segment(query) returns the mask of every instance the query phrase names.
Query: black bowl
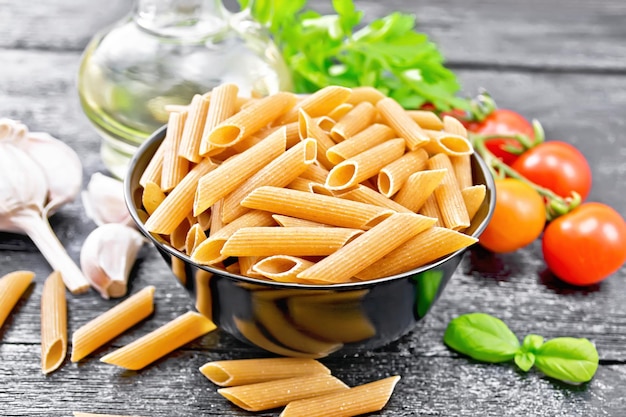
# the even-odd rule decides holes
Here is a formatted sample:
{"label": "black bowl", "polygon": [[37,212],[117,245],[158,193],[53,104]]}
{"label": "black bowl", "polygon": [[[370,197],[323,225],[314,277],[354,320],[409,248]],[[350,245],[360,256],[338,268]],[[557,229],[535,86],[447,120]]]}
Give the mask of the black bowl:
{"label": "black bowl", "polygon": [[[131,161],[125,183],[125,199],[131,214],[138,227],[154,244],[180,282],[195,300],[197,310],[208,316],[218,327],[243,341],[280,355],[296,357],[323,357],[337,351],[344,353],[368,350],[393,342],[414,328],[417,322],[423,318],[440,295],[455,271],[465,251],[460,250],[430,264],[401,274],[365,282],[328,285],[313,285],[273,282],[238,275],[219,268],[196,264],[190,257],[174,248],[157,235],[153,235],[146,230],[141,212],[141,194],[140,177],[167,132],[164,127],[154,133],[140,148]],[[486,198],[466,233],[478,237],[485,228],[493,212],[495,204],[494,182],[485,163],[477,154],[472,156],[472,169],[476,184],[485,184],[487,189]]]}

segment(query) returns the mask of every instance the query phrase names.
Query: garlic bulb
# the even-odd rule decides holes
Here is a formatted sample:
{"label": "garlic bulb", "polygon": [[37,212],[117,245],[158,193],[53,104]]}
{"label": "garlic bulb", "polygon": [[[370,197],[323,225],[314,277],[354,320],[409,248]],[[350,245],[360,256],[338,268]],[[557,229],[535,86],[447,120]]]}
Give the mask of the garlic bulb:
{"label": "garlic bulb", "polygon": [[[37,148],[38,140],[30,140],[28,130],[23,124],[7,119],[0,119],[0,230],[27,234],[35,244],[53,268],[61,273],[64,283],[73,294],[88,291],[89,284],[80,270],[68,255],[49,225],[47,218],[49,211],[74,198],[77,178],[69,178],[64,175],[55,176],[50,166],[62,166],[78,178],[82,178],[82,167],[78,158],[66,145],[51,137],[47,138],[41,148]],[[48,164],[47,160],[55,161]],[[40,151],[45,148],[45,152]]]}
{"label": "garlic bulb", "polygon": [[109,177],[100,173],[96,173],[92,175],[86,190],[81,195],[87,216],[95,222],[99,226],[110,223],[116,223],[130,226],[134,224],[124,201],[123,188],[123,183],[115,178]]}
{"label": "garlic bulb", "polygon": [[81,250],[80,259],[81,267],[85,275],[92,285],[104,299],[121,297],[126,294],[128,278],[139,251],[145,240],[142,234],[135,229],[119,224],[111,223],[100,226],[90,233],[84,242]]}

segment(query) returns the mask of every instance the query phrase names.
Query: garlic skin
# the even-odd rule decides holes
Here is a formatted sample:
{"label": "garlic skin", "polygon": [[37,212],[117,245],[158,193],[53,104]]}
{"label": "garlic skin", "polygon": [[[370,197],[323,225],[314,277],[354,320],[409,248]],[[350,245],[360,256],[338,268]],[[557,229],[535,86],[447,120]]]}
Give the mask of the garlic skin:
{"label": "garlic skin", "polygon": [[127,284],[130,272],[139,252],[145,240],[142,234],[135,229],[121,224],[109,223],[100,226],[91,232],[83,243],[80,256],[80,262],[82,270],[92,286],[98,291],[104,299],[124,297],[127,291]]}
{"label": "garlic skin", "polygon": [[81,197],[87,216],[95,222],[99,226],[111,223],[116,223],[130,226],[134,225],[124,200],[123,183],[115,178],[109,177],[100,173],[94,173],[91,178],[87,186],[87,190],[82,192]]}

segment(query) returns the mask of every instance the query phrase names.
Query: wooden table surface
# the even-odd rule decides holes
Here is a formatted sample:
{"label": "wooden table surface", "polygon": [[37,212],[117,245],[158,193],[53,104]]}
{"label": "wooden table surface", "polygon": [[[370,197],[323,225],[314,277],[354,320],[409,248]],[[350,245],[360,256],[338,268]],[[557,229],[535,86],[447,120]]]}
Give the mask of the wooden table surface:
{"label": "wooden table surface", "polygon": [[[626,271],[624,267],[600,285],[582,289],[561,284],[546,270],[538,241],[525,249],[499,257],[478,249],[470,250],[438,303],[414,331],[389,346],[355,356],[326,358],[322,361],[350,385],[394,374],[403,376],[386,408],[378,416],[626,416]],[[475,94],[481,86],[487,89],[503,108],[513,108],[529,118],[540,118],[549,138],[573,143],[588,157],[595,181],[589,199],[608,203],[626,217],[626,3],[622,0],[585,1],[581,0],[497,0],[381,1],[358,1],[368,20],[396,9],[418,14],[420,28],[437,41],[468,94]],[[152,246],[144,248],[133,272],[131,292],[150,284],[156,285],[156,312],[152,317],[77,365],[67,359],[59,370],[46,377],[40,371],[40,331],[39,304],[43,282],[51,270],[29,239],[0,233],[0,275],[22,268],[36,271],[36,283],[21,300],[0,331],[0,416],[70,416],[73,410],[117,414],[153,416],[252,416],[227,403],[197,369],[208,360],[255,357],[265,354],[242,344],[220,330],[192,343],[139,372],[126,372],[97,360],[101,355],[129,342],[194,307]],[[32,131],[46,131],[70,144],[83,160],[85,185],[93,172],[106,172],[99,156],[99,139],[78,105],[75,81],[81,51],[95,31],[128,12],[129,2],[122,0],[87,2],[79,0],[49,0],[37,3],[0,0],[0,116],[22,120]],[[550,338],[560,336],[587,337],[597,345],[601,366],[592,382],[574,388],[533,372],[523,374],[511,364],[479,364],[448,350],[441,341],[447,322],[460,314],[480,311],[501,317],[519,337],[532,332]],[[53,216],[52,225],[73,258],[77,261],[82,241],[95,226],[85,215],[79,199]],[[104,301],[94,291],[80,296],[68,296],[69,334],[87,321],[114,305],[116,301]],[[318,2],[322,11],[327,11],[329,2]],[[255,415],[277,416],[275,411]]]}

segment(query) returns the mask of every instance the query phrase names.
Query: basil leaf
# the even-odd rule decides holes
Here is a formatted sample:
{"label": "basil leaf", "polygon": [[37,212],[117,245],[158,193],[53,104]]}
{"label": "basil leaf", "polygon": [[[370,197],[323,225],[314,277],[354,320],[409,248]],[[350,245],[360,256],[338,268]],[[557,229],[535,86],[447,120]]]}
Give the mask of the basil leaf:
{"label": "basil leaf", "polygon": [[544,343],[544,338],[541,336],[533,334],[528,334],[524,339],[522,346],[522,350],[529,352],[536,353]]}
{"label": "basil leaf", "polygon": [[520,351],[515,354],[514,360],[516,364],[521,370],[525,372],[529,371],[535,362],[535,357],[534,353],[525,351]]}
{"label": "basil leaf", "polygon": [[482,313],[473,313],[460,316],[452,320],[447,327],[444,336],[444,342],[453,349],[481,361],[494,363],[508,361],[514,358],[520,347],[518,339],[501,319]]}
{"label": "basil leaf", "polygon": [[535,365],[541,372],[550,377],[561,380],[565,382],[578,383],[586,382],[592,379],[598,367],[599,361],[598,353],[595,347],[588,339],[580,338],[563,337],[549,340],[542,345],[536,352]]}

